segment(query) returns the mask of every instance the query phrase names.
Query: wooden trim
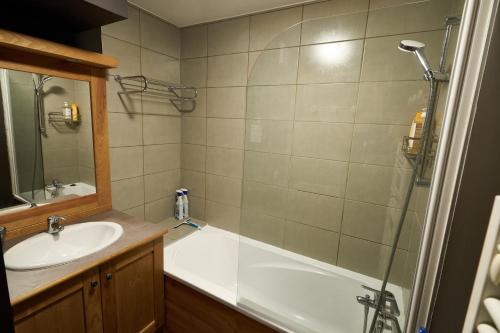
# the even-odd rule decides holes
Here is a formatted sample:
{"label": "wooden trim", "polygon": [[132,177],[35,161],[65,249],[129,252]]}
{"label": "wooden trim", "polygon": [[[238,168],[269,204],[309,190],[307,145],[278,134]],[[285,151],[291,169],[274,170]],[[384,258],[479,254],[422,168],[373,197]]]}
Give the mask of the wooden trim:
{"label": "wooden trim", "polygon": [[97,53],[84,50],[33,37],[18,33],[1,29],[0,30],[0,46],[7,48],[13,49],[36,55],[41,55],[64,60],[70,62],[74,62],[84,64],[90,66],[102,68],[113,68],[117,67],[117,62],[115,58]]}
{"label": "wooden trim", "polygon": [[155,307],[155,313],[156,331],[163,326],[165,322],[164,310],[165,306],[164,293],[164,266],[163,253],[164,255],[163,237],[154,240],[154,287],[155,293],[154,297]]}
{"label": "wooden trim", "polygon": [[150,333],[155,332],[157,325],[156,326],[156,321],[152,321],[151,323],[142,330],[141,329],[140,333]]}
{"label": "wooden trim", "polygon": [[106,277],[107,274],[115,275],[115,271],[113,261],[109,261],[101,266],[100,275],[100,279],[102,291],[101,296],[102,311],[103,321],[103,330],[110,333],[117,332],[117,319],[115,289],[115,279],[108,280]]}
{"label": "wooden trim", "polygon": [[[101,68],[92,68],[85,65],[66,62],[52,58],[44,58],[37,55],[15,50],[7,50],[4,54],[0,48],[0,67],[17,70],[32,70],[44,74],[52,74],[71,79],[84,80],[89,82],[92,111],[93,137],[96,187],[96,194],[52,203],[37,207],[0,215],[0,225],[7,228],[6,239],[11,239],[18,236],[39,232],[46,229],[46,218],[50,215],[60,215],[66,218],[65,224],[73,223],[78,220],[97,213],[112,209],[111,196],[111,182],[109,166],[108,129],[108,118],[106,108],[106,71]],[[2,36],[2,30],[0,30],[0,46]]]}

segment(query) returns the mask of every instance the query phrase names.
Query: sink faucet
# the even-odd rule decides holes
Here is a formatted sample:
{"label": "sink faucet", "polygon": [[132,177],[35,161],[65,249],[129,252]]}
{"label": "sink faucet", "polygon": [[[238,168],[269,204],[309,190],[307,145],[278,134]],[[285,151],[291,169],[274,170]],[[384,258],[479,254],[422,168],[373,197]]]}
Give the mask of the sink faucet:
{"label": "sink faucet", "polygon": [[[369,295],[361,296],[357,296],[357,302],[365,306],[365,319],[364,332],[366,332],[366,327],[368,316],[368,309],[371,308],[376,309],[380,298],[383,297],[381,309],[378,314],[379,318],[377,322],[377,332],[382,332],[386,328],[390,329],[391,332],[402,333],[402,331],[397,318],[400,314],[400,311],[393,293],[386,290],[382,296],[380,291],[364,285],[361,287],[373,293],[373,299]],[[387,321],[392,324],[388,326]]]}
{"label": "sink faucet", "polygon": [[59,223],[64,220],[66,219],[63,217],[52,215],[54,216],[50,216],[47,218],[48,224],[48,228],[47,233],[52,234],[57,234],[63,230],[64,228],[65,227]]}

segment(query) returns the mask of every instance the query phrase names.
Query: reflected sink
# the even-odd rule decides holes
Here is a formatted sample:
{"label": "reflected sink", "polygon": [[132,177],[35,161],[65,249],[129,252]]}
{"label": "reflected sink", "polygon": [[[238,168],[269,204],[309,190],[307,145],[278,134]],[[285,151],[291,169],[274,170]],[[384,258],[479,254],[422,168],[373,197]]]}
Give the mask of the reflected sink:
{"label": "reflected sink", "polygon": [[5,265],[7,269],[16,270],[25,270],[49,267],[66,263],[97,252],[103,249],[117,241],[123,233],[123,228],[118,224],[113,222],[100,221],[96,222],[87,222],[67,226],[58,234],[41,233],[27,239],[17,244],[8,250],[4,255]]}

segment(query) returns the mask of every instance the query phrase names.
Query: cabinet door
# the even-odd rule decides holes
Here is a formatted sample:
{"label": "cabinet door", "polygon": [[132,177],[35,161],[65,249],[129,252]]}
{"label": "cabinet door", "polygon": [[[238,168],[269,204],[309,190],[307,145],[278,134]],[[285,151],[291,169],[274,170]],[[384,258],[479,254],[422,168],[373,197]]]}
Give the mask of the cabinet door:
{"label": "cabinet door", "polygon": [[[163,250],[161,241],[130,251],[112,262],[101,267],[102,299],[104,322],[104,331],[108,333],[115,332],[124,333],[153,332],[163,324],[163,303],[161,295],[163,294],[163,284],[158,284],[158,277],[162,282],[163,270],[163,262],[162,258]],[[160,265],[157,264],[161,260]]]}
{"label": "cabinet door", "polygon": [[76,333],[102,333],[101,301],[98,270],[97,269],[69,281],[61,284],[43,293],[17,305],[14,307],[15,333],[36,333],[40,332],[63,333],[69,332]]}

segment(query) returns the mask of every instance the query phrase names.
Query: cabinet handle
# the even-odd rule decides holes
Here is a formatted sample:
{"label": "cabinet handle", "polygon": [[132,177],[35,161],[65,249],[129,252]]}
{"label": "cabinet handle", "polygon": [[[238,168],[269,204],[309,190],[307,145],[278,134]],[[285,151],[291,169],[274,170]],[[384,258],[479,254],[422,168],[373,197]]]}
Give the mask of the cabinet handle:
{"label": "cabinet handle", "polygon": [[107,273],[105,277],[106,277],[107,280],[111,280],[112,278],[112,274],[111,273]]}
{"label": "cabinet handle", "polygon": [[91,281],[91,283],[90,284],[92,288],[94,288],[98,286],[98,281]]}

